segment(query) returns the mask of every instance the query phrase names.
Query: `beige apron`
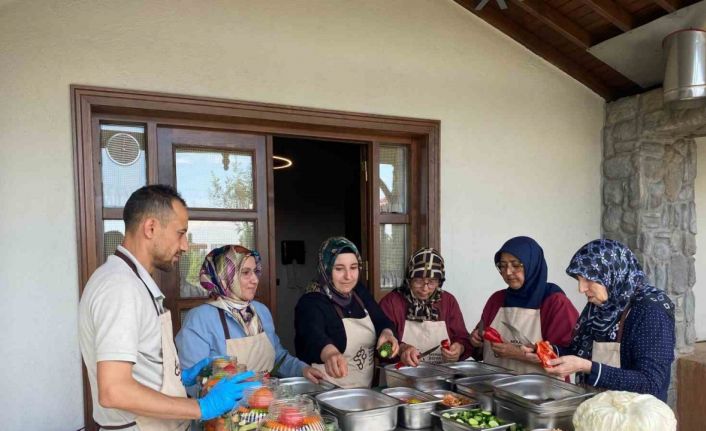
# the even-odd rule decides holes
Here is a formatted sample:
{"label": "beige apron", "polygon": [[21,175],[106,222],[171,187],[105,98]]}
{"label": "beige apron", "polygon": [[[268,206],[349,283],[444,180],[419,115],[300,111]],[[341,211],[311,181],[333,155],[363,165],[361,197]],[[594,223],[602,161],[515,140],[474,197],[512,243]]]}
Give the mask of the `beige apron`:
{"label": "beige apron", "polygon": [[[181,381],[181,370],[173,335],[171,313],[167,310],[160,314],[156,301],[150,290],[140,276],[134,263],[120,251],[116,251],[115,255],[125,261],[146,287],[152,299],[160,321],[161,331],[162,358],[163,366],[161,393],[169,396],[187,398],[186,390]],[[187,429],[190,423],[188,420],[166,419],[143,416],[137,416],[135,422],[118,426],[98,426],[102,429],[109,430],[125,429],[137,425],[140,431],[182,431]]]}
{"label": "beige apron", "polygon": [[[501,307],[498,311],[493,321],[490,326],[497,330],[500,334],[504,341],[519,345],[523,344],[519,340],[515,340],[510,331],[502,322],[507,322],[516,328],[531,340],[536,342],[542,340],[540,313],[540,309],[531,309],[515,307]],[[484,341],[484,362],[513,370],[520,374],[531,373],[545,373],[541,365],[507,358],[496,358],[489,341]]]}
{"label": "beige apron", "polygon": [[268,372],[272,370],[275,362],[275,350],[265,331],[253,336],[249,336],[238,338],[230,338],[230,333],[227,325],[224,305],[219,303],[219,301],[215,301],[210,304],[217,306],[225,337],[226,347],[226,351],[228,355],[237,357],[238,364],[246,364],[247,370]]}
{"label": "beige apron", "polygon": [[374,350],[376,342],[376,334],[373,322],[359,297],[353,292],[353,297],[365,311],[365,317],[359,319],[355,318],[344,318],[343,313],[339,306],[334,304],[336,310],[343,323],[346,336],[346,348],[343,355],[347,362],[348,368],[347,376],[340,378],[335,378],[328,375],[323,364],[312,364],[313,367],[321,371],[324,375],[324,379],[342,388],[352,388],[371,387],[374,371]]}
{"label": "beige apron", "polygon": [[[420,352],[424,352],[436,346],[440,346],[441,341],[445,339],[449,339],[446,323],[443,321],[416,321],[406,320],[402,342],[415,347]],[[439,348],[420,360],[434,364],[439,364],[443,362],[443,358]]]}
{"label": "beige apron", "polygon": [[627,307],[622,314],[619,322],[618,333],[615,342],[593,342],[593,347],[591,360],[602,364],[618,368],[621,366],[620,353],[620,349],[622,337],[623,325],[624,321],[629,313],[630,307]]}

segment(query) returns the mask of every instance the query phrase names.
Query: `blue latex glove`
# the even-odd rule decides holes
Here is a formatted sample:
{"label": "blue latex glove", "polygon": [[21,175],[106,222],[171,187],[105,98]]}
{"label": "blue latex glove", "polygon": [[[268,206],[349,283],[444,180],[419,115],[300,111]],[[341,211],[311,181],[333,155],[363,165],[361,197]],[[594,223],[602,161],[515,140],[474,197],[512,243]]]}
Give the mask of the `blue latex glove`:
{"label": "blue latex glove", "polygon": [[186,369],[181,369],[181,380],[184,386],[191,386],[196,384],[197,378],[201,370],[212,362],[214,358],[208,358],[208,357],[201,360],[191,367]]}
{"label": "blue latex glove", "polygon": [[209,365],[213,362],[213,358],[203,358],[192,366],[192,367],[181,370],[181,382],[186,386],[192,386],[196,384],[196,380],[199,376],[199,374],[203,368]]}
{"label": "blue latex glove", "polygon": [[262,385],[258,381],[245,382],[243,381],[254,376],[254,372],[248,371],[219,381],[203,398],[198,399],[199,406],[201,411],[201,421],[213,419],[231,411],[235,406],[236,402],[242,398],[244,389],[251,387],[257,387]]}

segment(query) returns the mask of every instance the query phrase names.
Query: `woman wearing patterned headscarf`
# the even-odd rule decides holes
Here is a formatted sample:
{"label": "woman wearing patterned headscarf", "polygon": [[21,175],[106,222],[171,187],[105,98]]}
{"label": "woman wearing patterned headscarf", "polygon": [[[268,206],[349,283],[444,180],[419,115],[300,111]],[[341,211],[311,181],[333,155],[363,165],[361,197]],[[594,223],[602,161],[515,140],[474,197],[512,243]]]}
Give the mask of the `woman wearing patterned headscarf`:
{"label": "woman wearing patterned headscarf", "polygon": [[[433,363],[452,362],[468,358],[471,352],[470,338],[458,303],[452,294],[442,289],[445,279],[445,270],[443,257],[434,248],[420,248],[408,260],[406,278],[401,286],[389,293],[381,300],[380,305],[390,320],[394,322],[398,335],[401,339],[400,352],[400,360],[411,367],[419,365],[421,353],[437,347],[437,349],[420,360]],[[444,340],[449,340],[451,347],[442,349],[440,343]]]}
{"label": "woman wearing patterned headscarf", "polygon": [[257,252],[238,245],[227,245],[213,250],[207,255],[200,271],[200,283],[213,300],[189,311],[179,332],[175,338],[182,366],[187,367],[201,358],[222,355],[236,356],[239,363],[245,364],[249,370],[260,371],[271,371],[275,363],[281,363],[277,373],[285,377],[304,376],[315,383],[324,375],[288,353],[281,344],[275,332],[273,320],[270,312],[264,304],[254,300],[261,271],[260,257]]}
{"label": "woman wearing patterned headscarf", "polygon": [[[495,265],[507,287],[494,293],[486,303],[481,317],[481,321],[471,335],[471,342],[476,349],[474,354],[478,359],[523,373],[543,371],[536,356],[527,356],[519,346],[543,340],[566,347],[571,339],[572,330],[578,317],[578,312],[559,286],[547,281],[548,269],[541,246],[532,238],[520,236],[509,239],[494,256]],[[481,331],[490,326],[499,332],[505,342],[501,343],[491,343],[482,339]],[[517,333],[512,332],[511,325]]]}
{"label": "woman wearing patterned headscarf", "polygon": [[391,357],[397,355],[398,343],[393,331],[393,326],[367,289],[359,280],[361,258],[355,245],[344,237],[333,237],[324,242],[319,250],[318,276],[298,302],[295,309],[295,344],[298,357],[326,374],[325,379],[343,388],[370,387],[373,377],[374,349],[389,341],[393,347]]}
{"label": "woman wearing patterned headscarf", "polygon": [[577,251],[566,270],[567,274],[577,279],[579,292],[586,295],[588,302],[580,316],[571,345],[567,348],[558,348],[559,358],[551,361],[552,366],[547,372],[562,376],[576,372],[581,382],[600,388],[650,394],[666,402],[675,345],[674,318],[674,305],[665,292],[650,285],[636,257],[631,250],[617,240],[599,239],[586,244]]}

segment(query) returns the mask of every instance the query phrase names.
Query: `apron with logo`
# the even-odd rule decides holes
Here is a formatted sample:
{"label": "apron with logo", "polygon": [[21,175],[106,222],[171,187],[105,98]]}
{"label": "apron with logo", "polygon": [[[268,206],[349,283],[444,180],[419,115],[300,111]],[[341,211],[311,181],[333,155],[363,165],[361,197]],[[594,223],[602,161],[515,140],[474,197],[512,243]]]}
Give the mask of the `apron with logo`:
{"label": "apron with logo", "polygon": [[343,323],[347,341],[343,357],[347,360],[348,375],[341,378],[335,378],[328,375],[323,364],[311,364],[315,368],[322,371],[326,380],[342,388],[352,388],[371,387],[374,371],[374,351],[376,340],[376,334],[373,322],[370,318],[367,310],[358,296],[353,292],[354,298],[365,312],[365,317],[359,319],[355,318],[345,318],[341,309],[338,305],[334,304],[337,313]]}
{"label": "apron with logo", "polygon": [[622,335],[624,321],[629,313],[630,307],[628,306],[622,313],[620,318],[617,337],[615,342],[593,342],[592,361],[618,368],[621,366],[620,354],[620,350]]}
{"label": "apron with logo", "polygon": [[257,335],[238,338],[230,338],[230,333],[227,325],[225,312],[223,308],[226,306],[217,301],[211,302],[218,310],[224,333],[226,342],[226,350],[228,355],[237,357],[238,364],[246,364],[247,370],[268,372],[272,370],[275,362],[275,350],[265,331],[260,332]]}
{"label": "apron with logo", "polygon": [[[403,343],[414,346],[420,352],[424,352],[436,346],[440,346],[441,341],[445,339],[449,339],[446,323],[443,321],[416,321],[406,320],[402,340]],[[428,362],[434,364],[441,364],[443,360],[440,349],[439,349],[421,359],[424,362]]]}
{"label": "apron with logo", "polygon": [[[515,327],[531,340],[536,342],[542,340],[540,313],[540,309],[533,309],[514,307],[502,307],[498,311],[490,326],[497,330],[505,342],[509,342],[518,346],[523,345],[519,340],[515,340],[510,331],[502,322],[506,322]],[[531,373],[545,373],[541,365],[507,358],[496,358],[489,341],[484,341],[484,362],[490,364],[513,370],[520,374]]]}
{"label": "apron with logo", "polygon": [[[155,299],[144,280],[140,277],[134,262],[119,250],[114,253],[127,264],[144,285],[151,297],[156,311],[159,317],[161,329],[161,339],[163,367],[161,393],[169,396],[186,398],[186,391],[181,381],[181,370],[176,348],[173,337],[171,314],[169,310],[160,313]],[[182,431],[187,429],[190,422],[187,420],[165,419],[143,416],[137,416],[135,421],[127,424],[115,426],[98,426],[103,430],[116,430],[128,428],[137,425],[140,431]]]}

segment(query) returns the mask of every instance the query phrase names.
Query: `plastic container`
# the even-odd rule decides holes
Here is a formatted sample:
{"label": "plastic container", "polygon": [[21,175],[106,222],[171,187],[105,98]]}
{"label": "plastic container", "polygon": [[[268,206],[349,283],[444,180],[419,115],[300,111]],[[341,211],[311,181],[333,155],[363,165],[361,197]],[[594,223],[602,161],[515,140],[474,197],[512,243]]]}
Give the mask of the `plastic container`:
{"label": "plastic container", "polygon": [[[204,422],[204,431],[241,431],[256,430],[259,422],[266,417],[270,403],[274,400],[283,397],[278,390],[278,379],[274,378],[264,378],[261,373],[252,380],[259,380],[262,385],[256,388],[248,388],[244,390],[243,397],[234,410],[218,418]],[[219,380],[228,374],[222,375],[220,373],[214,375],[209,378],[207,386],[211,384],[211,380]]]}
{"label": "plastic container", "polygon": [[258,430],[263,431],[326,431],[325,425],[317,407],[314,403],[312,399],[306,396],[294,396],[296,397],[279,399],[272,402],[266,417],[259,425]]}

